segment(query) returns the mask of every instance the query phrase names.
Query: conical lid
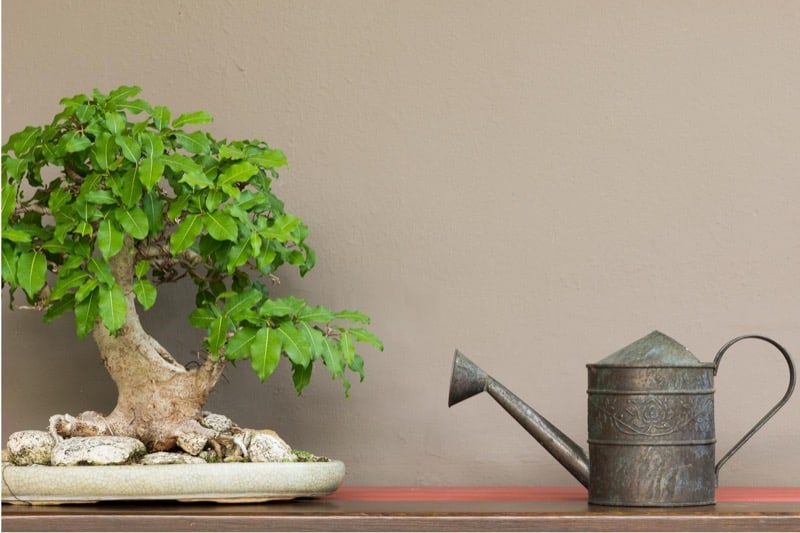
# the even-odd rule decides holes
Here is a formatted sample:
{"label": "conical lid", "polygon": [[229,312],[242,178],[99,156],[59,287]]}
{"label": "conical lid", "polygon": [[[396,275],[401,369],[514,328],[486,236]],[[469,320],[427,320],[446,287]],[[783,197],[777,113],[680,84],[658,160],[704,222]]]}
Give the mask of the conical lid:
{"label": "conical lid", "polygon": [[691,367],[708,366],[701,362],[685,347],[670,337],[658,331],[653,332],[603,359],[593,366],[653,367]]}

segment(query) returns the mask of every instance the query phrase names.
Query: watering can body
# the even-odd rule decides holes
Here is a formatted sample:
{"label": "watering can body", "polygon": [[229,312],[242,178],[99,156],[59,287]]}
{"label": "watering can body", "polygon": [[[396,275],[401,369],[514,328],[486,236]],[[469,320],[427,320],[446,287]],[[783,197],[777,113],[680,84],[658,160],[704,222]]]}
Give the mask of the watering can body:
{"label": "watering can body", "polygon": [[682,346],[661,334],[651,334],[595,364],[588,365],[588,442],[591,461],[589,488],[590,503],[610,505],[646,505],[669,506],[713,504],[715,500],[715,487],[714,364],[700,362]]}
{"label": "watering can body", "polygon": [[[688,506],[714,504],[718,470],[789,398],[795,385],[794,365],[787,351],[769,338],[750,335],[733,339],[719,351],[713,363],[702,363],[684,347],[666,335],[656,331],[598,362],[588,365],[588,455],[549,421],[457,351],[454,362],[449,401],[450,406],[485,390],[502,406],[589,491],[589,503],[620,506]],[[789,365],[790,381],[787,392],[779,403],[718,463],[715,458],[714,379],[721,357],[730,346],[743,339],[754,337],[768,342],[780,350]]]}

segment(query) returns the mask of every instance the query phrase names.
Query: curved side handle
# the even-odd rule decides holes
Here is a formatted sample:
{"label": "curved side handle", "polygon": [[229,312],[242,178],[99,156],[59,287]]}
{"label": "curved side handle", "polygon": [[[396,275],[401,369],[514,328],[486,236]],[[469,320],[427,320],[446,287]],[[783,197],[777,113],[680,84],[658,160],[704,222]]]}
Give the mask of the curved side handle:
{"label": "curved side handle", "polygon": [[761,429],[766,422],[788,401],[794,390],[796,382],[795,367],[791,357],[787,350],[775,341],[767,337],[759,335],[744,335],[733,339],[725,344],[718,352],[714,360],[714,375],[716,376],[719,366],[720,361],[725,352],[734,344],[745,339],[755,339],[762,340],[774,346],[784,356],[789,368],[789,384],[786,392],[782,398],[732,449],[719,461],[715,467],[715,476],[718,485],[720,469],[757,431]]}

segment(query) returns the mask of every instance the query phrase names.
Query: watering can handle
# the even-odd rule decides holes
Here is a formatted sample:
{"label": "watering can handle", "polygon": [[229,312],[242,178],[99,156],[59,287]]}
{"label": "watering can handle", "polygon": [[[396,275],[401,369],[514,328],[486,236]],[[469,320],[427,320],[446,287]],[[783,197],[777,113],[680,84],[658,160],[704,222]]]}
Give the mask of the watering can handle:
{"label": "watering can handle", "polygon": [[794,364],[790,355],[786,349],[775,341],[767,337],[759,335],[744,335],[733,339],[726,343],[718,352],[714,360],[714,375],[716,376],[722,356],[732,345],[742,340],[751,338],[762,340],[772,345],[779,350],[787,362],[789,369],[789,384],[786,392],[780,401],[774,405],[770,411],[726,454],[723,457],[717,464],[715,468],[715,475],[718,485],[720,469],[757,431],[761,429],[766,422],[788,401],[794,390],[796,381],[795,368]]}

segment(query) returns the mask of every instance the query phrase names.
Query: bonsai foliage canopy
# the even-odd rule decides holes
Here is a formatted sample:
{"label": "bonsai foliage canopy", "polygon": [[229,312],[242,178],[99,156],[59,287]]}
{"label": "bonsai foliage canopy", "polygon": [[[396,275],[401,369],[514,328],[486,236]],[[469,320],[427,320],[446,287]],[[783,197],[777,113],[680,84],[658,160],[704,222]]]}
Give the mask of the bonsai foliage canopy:
{"label": "bonsai foliage canopy", "polygon": [[287,263],[304,275],[315,265],[315,253],[305,242],[309,230],[301,219],[285,211],[283,202],[271,192],[271,185],[287,162],[283,153],[260,140],[218,140],[197,126],[213,121],[204,110],[174,116],[166,106],[153,106],[138,97],[140,88],[124,85],[106,94],[79,95],[61,100],[62,109],[47,126],[30,126],[10,136],[2,149],[2,281],[10,287],[12,308],[17,287],[24,291],[28,307],[43,310],[46,323],[64,314],[73,314],[78,337],[101,330],[112,338],[122,335],[137,303],[145,312],[156,303],[159,284],[189,278],[196,287],[195,306],[187,320],[205,332],[204,349],[213,362],[248,360],[262,382],[274,371],[283,355],[292,364],[294,386],[299,393],[310,381],[314,360],[320,360],[348,391],[347,369],[364,378],[364,361],[356,351],[356,343],[367,343],[382,351],[382,341],[363,327],[370,319],[359,311],[333,311],[295,297],[269,298],[276,270]]}

